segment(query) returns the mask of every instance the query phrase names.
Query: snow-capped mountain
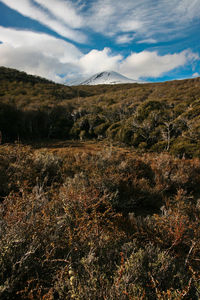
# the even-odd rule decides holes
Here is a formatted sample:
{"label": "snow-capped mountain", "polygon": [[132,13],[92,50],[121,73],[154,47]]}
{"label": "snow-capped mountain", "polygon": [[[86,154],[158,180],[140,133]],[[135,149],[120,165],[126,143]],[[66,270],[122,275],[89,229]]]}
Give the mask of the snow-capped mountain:
{"label": "snow-capped mountain", "polygon": [[114,84],[131,83],[135,83],[138,81],[133,80],[122,75],[116,72],[112,71],[105,71],[96,74],[79,84],[82,85],[91,85],[108,84]]}

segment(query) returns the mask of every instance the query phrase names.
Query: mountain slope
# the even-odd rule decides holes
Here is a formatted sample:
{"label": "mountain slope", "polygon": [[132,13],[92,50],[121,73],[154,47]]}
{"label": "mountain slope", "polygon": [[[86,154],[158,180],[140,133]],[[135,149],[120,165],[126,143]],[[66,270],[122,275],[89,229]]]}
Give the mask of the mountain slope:
{"label": "mountain slope", "polygon": [[133,80],[122,75],[116,72],[112,71],[103,71],[105,72],[101,72],[94,75],[88,79],[81,83],[81,85],[91,85],[108,84],[116,84],[131,83],[135,83],[138,81]]}

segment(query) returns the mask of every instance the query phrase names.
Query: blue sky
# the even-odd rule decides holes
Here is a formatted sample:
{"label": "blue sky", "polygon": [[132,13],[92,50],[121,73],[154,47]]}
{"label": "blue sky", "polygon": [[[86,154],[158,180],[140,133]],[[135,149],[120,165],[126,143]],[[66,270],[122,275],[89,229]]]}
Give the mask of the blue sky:
{"label": "blue sky", "polygon": [[0,65],[14,68],[25,71],[30,74],[38,75],[62,83],[70,83],[85,79],[98,72],[109,70],[116,71],[130,78],[140,81],[160,81],[195,77],[200,75],[200,0],[67,0],[0,0]]}

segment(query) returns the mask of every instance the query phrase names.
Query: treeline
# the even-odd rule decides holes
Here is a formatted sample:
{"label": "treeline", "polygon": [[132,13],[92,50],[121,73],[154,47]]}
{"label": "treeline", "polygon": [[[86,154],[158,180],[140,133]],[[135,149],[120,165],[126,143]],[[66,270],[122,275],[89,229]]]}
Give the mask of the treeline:
{"label": "treeline", "polygon": [[0,103],[0,127],[2,134],[2,142],[12,142],[16,140],[27,141],[35,140],[39,139],[62,138],[69,138],[70,129],[73,123],[72,117],[70,113],[70,109],[63,108],[62,106],[56,106],[51,108],[32,110],[23,110],[11,105]]}
{"label": "treeline", "polygon": [[79,140],[98,139],[105,139],[133,147],[142,151],[153,151],[157,152],[168,151],[181,157],[184,156],[188,157],[199,156],[200,136],[200,122],[199,118],[200,108],[200,101],[194,101],[189,108],[184,103],[176,106],[160,101],[150,101],[148,100],[135,107],[132,113],[124,111],[109,111],[109,107],[103,111],[97,111],[97,107],[86,109],[77,108],[70,103],[63,105],[58,105],[51,107],[44,107],[40,109],[24,110],[8,104],[0,104],[0,127],[3,137],[3,142],[12,142],[17,139],[27,141],[41,139],[75,139]]}

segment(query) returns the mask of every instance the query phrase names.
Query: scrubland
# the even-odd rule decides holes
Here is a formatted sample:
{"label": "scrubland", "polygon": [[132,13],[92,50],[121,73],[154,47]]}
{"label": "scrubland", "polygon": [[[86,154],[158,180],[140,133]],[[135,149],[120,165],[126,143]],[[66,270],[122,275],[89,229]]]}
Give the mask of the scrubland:
{"label": "scrubland", "polygon": [[82,151],[76,148],[64,149],[46,148],[36,148],[17,144],[0,146],[0,192],[2,199],[0,206],[1,221],[0,260],[0,299],[199,299],[200,295],[200,236],[199,232],[200,212],[199,186],[200,178],[200,159],[183,159],[175,158],[167,153],[139,155],[132,151],[101,145],[101,151]]}
{"label": "scrubland", "polygon": [[0,68],[0,129],[2,133],[2,143],[0,152],[0,299],[100,299],[105,300],[128,299],[200,299],[200,164],[200,78],[187,80],[153,84],[132,84],[112,86],[78,87],[68,87],[10,69]]}

